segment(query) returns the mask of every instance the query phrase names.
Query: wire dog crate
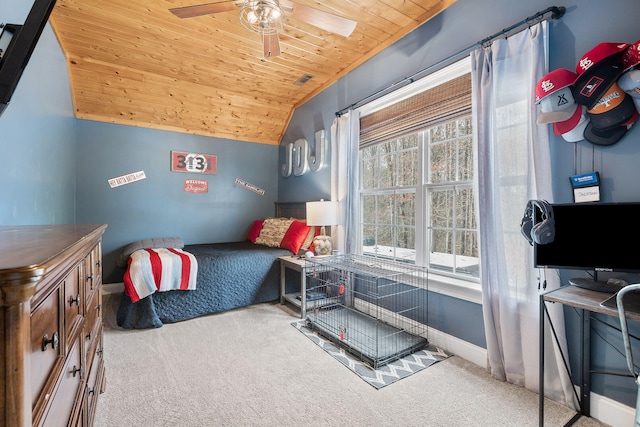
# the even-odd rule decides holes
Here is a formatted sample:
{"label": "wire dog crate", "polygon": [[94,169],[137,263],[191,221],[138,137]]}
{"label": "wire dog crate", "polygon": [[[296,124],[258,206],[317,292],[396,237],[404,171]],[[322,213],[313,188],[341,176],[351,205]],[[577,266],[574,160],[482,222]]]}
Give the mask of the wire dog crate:
{"label": "wire dog crate", "polygon": [[427,305],[428,299],[426,270],[412,265],[406,265],[365,256],[351,255],[312,258],[307,263],[307,324],[319,333],[342,347],[375,369],[422,349],[427,345]]}

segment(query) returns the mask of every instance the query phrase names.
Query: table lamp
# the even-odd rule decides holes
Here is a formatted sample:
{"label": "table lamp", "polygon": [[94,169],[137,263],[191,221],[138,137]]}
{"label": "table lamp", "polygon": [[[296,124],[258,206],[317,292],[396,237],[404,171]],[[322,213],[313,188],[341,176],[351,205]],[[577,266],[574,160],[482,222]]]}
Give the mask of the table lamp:
{"label": "table lamp", "polygon": [[330,255],[332,250],[331,237],[326,232],[326,226],[338,225],[338,202],[329,201],[319,200],[321,201],[309,202],[306,203],[306,213],[307,225],[312,226],[321,226],[321,233],[314,238],[314,251],[316,255]]}

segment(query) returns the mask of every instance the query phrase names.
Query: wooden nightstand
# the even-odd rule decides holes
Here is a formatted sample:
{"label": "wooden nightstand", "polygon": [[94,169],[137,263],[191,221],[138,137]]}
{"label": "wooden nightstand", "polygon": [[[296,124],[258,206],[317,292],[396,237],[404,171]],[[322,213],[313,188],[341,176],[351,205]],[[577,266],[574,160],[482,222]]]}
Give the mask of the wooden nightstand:
{"label": "wooden nightstand", "polygon": [[[307,260],[304,258],[299,258],[296,256],[281,256],[279,258],[281,266],[280,287],[280,300],[281,304],[285,304],[285,302],[289,302],[300,309],[300,315],[303,320],[306,316],[306,284]],[[285,273],[287,268],[300,272],[300,292],[286,294],[286,278]]]}

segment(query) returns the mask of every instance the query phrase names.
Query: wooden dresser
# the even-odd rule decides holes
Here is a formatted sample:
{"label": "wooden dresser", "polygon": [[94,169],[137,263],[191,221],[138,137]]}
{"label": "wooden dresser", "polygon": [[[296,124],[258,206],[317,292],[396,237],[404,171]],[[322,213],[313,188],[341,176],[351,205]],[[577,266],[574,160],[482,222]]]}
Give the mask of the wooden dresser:
{"label": "wooden dresser", "polygon": [[14,427],[27,426],[87,426],[93,424],[98,396],[104,389],[105,372],[102,354],[102,339],[101,290],[102,278],[101,242],[106,225],[44,225],[40,226],[0,226],[0,386],[0,426]]}

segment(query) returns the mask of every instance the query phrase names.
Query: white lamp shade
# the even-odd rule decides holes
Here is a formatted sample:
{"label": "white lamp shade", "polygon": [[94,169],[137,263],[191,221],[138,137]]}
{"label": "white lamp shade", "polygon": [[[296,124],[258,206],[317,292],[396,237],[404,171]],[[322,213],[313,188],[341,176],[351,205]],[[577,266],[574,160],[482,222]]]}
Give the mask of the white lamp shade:
{"label": "white lamp shade", "polygon": [[322,201],[306,202],[306,219],[307,225],[314,226],[329,226],[338,224],[338,202],[326,201],[320,200]]}

